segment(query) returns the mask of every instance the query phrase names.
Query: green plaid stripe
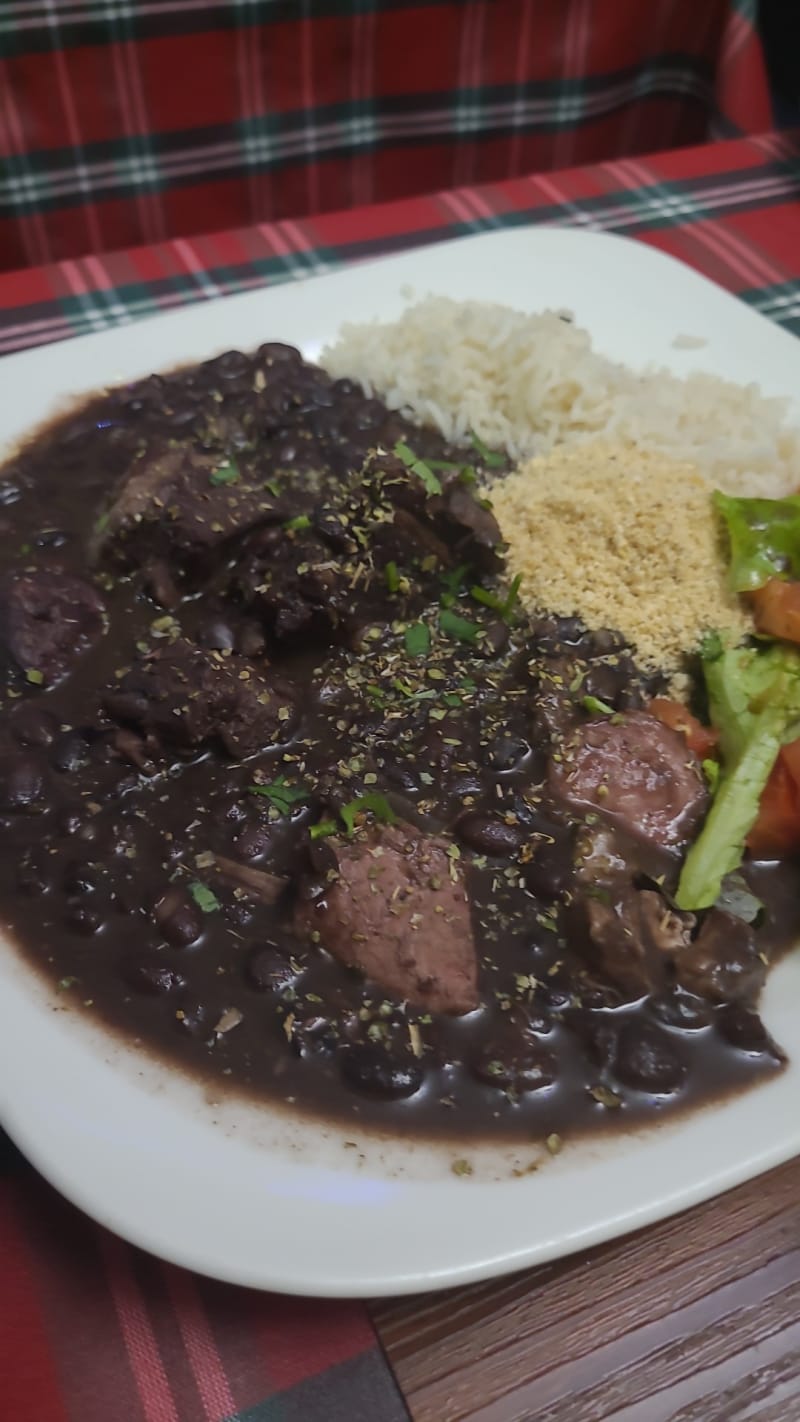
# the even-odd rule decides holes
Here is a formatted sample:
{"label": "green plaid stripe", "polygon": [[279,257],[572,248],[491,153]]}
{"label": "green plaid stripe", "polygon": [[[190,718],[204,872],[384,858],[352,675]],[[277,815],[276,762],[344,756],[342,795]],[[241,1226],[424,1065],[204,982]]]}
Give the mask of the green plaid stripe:
{"label": "green plaid stripe", "polygon": [[637,70],[573,81],[569,86],[536,85],[536,91],[521,98],[515,86],[499,86],[410,99],[403,96],[379,101],[363,100],[286,114],[266,114],[240,120],[233,131],[227,126],[119,139],[66,148],[33,151],[12,159],[0,181],[0,207],[15,215],[54,208],[78,198],[88,182],[96,199],[121,197],[137,191],[156,192],[164,186],[192,183],[215,174],[229,180],[266,165],[279,166],[312,154],[316,159],[371,151],[382,144],[412,141],[416,146],[441,142],[442,138],[490,132],[497,137],[508,136],[518,128],[534,124],[540,132],[554,132],[609,113],[632,100],[675,92],[711,103],[710,79],[677,59]]}
{"label": "green plaid stripe", "polygon": [[[109,291],[89,289],[78,295],[61,293],[56,301],[26,310],[32,338],[49,339],[100,330],[219,293],[240,292],[337,269],[345,263],[479,231],[537,223],[566,225],[640,236],[658,229],[687,236],[699,222],[711,221],[721,227],[730,216],[754,210],[764,214],[765,233],[769,230],[769,209],[792,198],[800,181],[800,155],[794,159],[772,159],[768,165],[668,182],[655,181],[634,190],[621,189],[572,202],[535,202],[512,208],[502,189],[467,189],[424,200],[430,222],[407,232],[402,223],[403,205],[397,205],[397,229],[376,240],[342,236],[334,244],[325,241],[326,220],[319,219],[311,241],[303,245],[282,235],[282,226],[243,233],[238,244],[250,252],[247,260],[235,264],[208,259],[200,272],[184,270],[148,283],[119,275],[117,266],[136,267],[136,251],[108,260],[106,268],[115,283]],[[750,305],[786,328],[800,334],[800,282],[794,280],[754,286],[740,293]],[[9,334],[0,333],[0,349],[13,349],[24,343],[8,318]],[[225,246],[224,236],[208,239],[211,248]],[[360,223],[355,215],[352,230],[357,234]],[[269,233],[277,233],[274,248]]]}
{"label": "green plaid stripe", "polygon": [[800,280],[775,284],[742,293],[743,299],[757,311],[800,337]]}
{"label": "green plaid stripe", "polygon": [[[145,40],[163,35],[167,24],[171,35],[233,30],[241,21],[236,12],[241,7],[237,0],[185,2],[178,0],[57,0],[0,0],[0,45],[3,57],[9,58],[24,54],[46,52],[52,45],[47,31],[57,18],[58,29],[64,43],[70,46],[102,46],[114,39],[119,22],[128,23],[130,39]],[[420,0],[314,0],[314,18],[349,18],[355,13],[419,8]],[[297,19],[300,0],[249,0],[246,6],[252,13],[251,23],[262,25],[284,24]],[[448,7],[454,0],[425,0],[425,6]]]}

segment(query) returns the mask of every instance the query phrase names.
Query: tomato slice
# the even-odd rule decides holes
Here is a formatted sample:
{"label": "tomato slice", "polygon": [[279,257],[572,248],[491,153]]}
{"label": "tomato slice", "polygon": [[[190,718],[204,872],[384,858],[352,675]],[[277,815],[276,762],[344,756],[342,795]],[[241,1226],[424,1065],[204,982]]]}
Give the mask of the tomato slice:
{"label": "tomato slice", "polygon": [[800,739],[782,747],[761,798],[758,817],[747,839],[748,850],[755,857],[783,857],[800,850]]}
{"label": "tomato slice", "polygon": [[756,626],[759,631],[785,641],[800,643],[800,582],[772,578],[762,587],[750,595]]}
{"label": "tomato slice", "polygon": [[714,729],[703,725],[682,703],[666,698],[657,697],[652,700],[648,708],[649,712],[664,724],[684,734],[690,749],[702,760],[715,755],[717,750],[718,736]]}

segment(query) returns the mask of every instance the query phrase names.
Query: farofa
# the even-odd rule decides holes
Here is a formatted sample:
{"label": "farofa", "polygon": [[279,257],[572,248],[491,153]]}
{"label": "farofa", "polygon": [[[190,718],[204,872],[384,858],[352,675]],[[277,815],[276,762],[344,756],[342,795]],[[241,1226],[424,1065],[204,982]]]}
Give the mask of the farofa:
{"label": "farofa", "polygon": [[520,595],[524,605],[560,614],[580,616],[590,628],[611,627],[621,632],[635,648],[641,663],[675,674],[708,630],[729,631],[738,640],[752,630],[752,622],[728,585],[722,533],[710,498],[711,487],[694,466],[633,447],[596,444],[558,447],[548,455],[535,458],[488,490],[508,551],[509,572],[522,575]]}

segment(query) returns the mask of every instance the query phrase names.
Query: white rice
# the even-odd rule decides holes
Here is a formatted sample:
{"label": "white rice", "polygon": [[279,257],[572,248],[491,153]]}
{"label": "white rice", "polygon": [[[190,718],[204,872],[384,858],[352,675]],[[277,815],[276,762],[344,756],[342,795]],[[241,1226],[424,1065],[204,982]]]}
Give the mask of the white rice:
{"label": "white rice", "polygon": [[432,296],[409,308],[397,323],[345,324],[337,342],[322,353],[321,362],[336,377],[349,377],[422,423],[434,423],[449,440],[464,440],[472,430],[490,447],[503,447],[518,460],[548,452],[554,445],[599,438],[630,444],[695,464],[710,482],[728,492],[779,497],[800,487],[800,431],[786,425],[787,401],[762,395],[755,383],[744,387],[700,372],[681,379],[662,369],[638,373],[593,351],[589,334],[552,310],[531,317],[504,306]]}

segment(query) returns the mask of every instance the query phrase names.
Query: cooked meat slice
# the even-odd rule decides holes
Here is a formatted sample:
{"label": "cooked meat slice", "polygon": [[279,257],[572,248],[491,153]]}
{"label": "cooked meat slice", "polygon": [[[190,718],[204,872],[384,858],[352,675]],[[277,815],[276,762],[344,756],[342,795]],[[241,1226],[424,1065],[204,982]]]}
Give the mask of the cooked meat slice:
{"label": "cooked meat slice", "polygon": [[471,556],[476,565],[487,571],[494,571],[501,565],[497,551],[502,542],[500,531],[493,513],[484,503],[476,499],[470,489],[466,488],[456,476],[445,492],[447,520],[455,525],[462,532],[457,546],[460,555]]}
{"label": "cooked meat slice", "polygon": [[662,990],[666,984],[673,956],[687,946],[694,916],[676,913],[657,892],[648,890],[639,891],[627,884],[598,897],[588,895],[578,902],[585,917],[588,936],[583,940],[587,959],[603,976],[632,998]]}
{"label": "cooked meat slice", "polygon": [[105,605],[98,591],[87,582],[64,572],[42,570],[37,572],[8,575],[0,585],[0,634],[8,652],[21,669],[40,673],[44,681],[52,684],[63,678],[82,654],[99,639],[105,628]]}
{"label": "cooked meat slice", "polygon": [[157,559],[175,559],[181,564],[200,559],[236,535],[240,535],[259,523],[285,517],[286,512],[255,473],[249,473],[219,454],[181,443],[148,449],[134,460],[112,504],[96,523],[91,556],[126,567],[152,564]]}
{"label": "cooked meat slice", "polygon": [[279,639],[284,640],[302,635],[311,639],[326,641],[344,635],[356,600],[350,586],[354,569],[310,531],[290,537],[284,528],[261,529],[251,538],[234,574],[234,591],[250,612],[262,620]]}
{"label": "cooked meat slice", "polygon": [[337,851],[338,868],[324,894],[312,904],[301,903],[296,917],[299,930],[319,934],[319,944],[346,965],[360,970],[388,993],[427,1010],[458,1015],[478,1007],[477,960],[471,926],[469,901],[464,882],[447,852],[449,843],[404,826],[372,831],[367,838],[342,845]]}
{"label": "cooked meat slice", "polygon": [[582,726],[549,763],[549,783],[552,794],[573,808],[599,810],[632,834],[659,845],[676,846],[686,842],[696,830],[707,807],[708,795],[699,760],[688,750],[684,737],[645,712],[633,711],[623,715],[593,720]]}
{"label": "cooked meat slice", "polygon": [[288,736],[295,717],[293,704],[281,686],[268,686],[245,662],[200,648],[181,640],[139,661],[104,698],[105,708],[116,719],[134,724],[165,743],[192,750],[217,739],[234,758],[242,758]]}
{"label": "cooked meat slice", "polygon": [[705,917],[697,938],[684,946],[674,959],[678,981],[687,991],[720,1003],[755,1003],[766,978],[767,966],[758,951],[754,934],[750,926],[741,919],[719,909],[712,909]]}
{"label": "cooked meat slice", "polygon": [[[394,454],[379,453],[368,459],[364,472],[364,483],[376,505],[387,504],[395,510],[396,533],[401,544],[416,544],[445,562],[467,562],[485,571],[497,571],[501,565],[498,552],[503,542],[494,514],[462,482],[458,472],[435,474],[440,488],[433,492]],[[386,525],[380,531],[385,537]]]}

